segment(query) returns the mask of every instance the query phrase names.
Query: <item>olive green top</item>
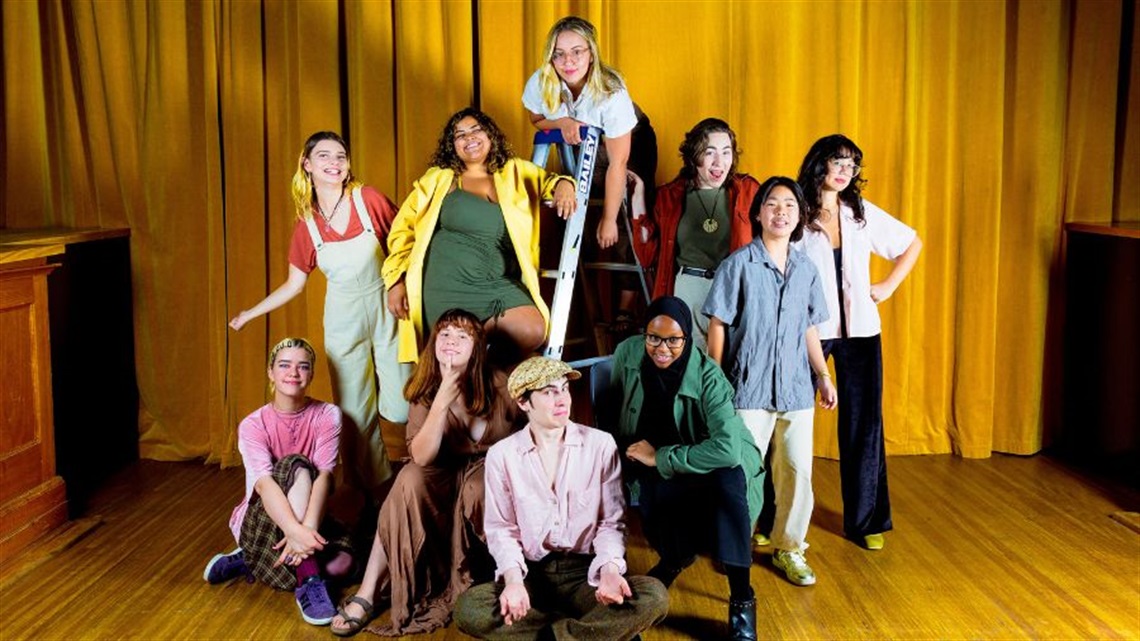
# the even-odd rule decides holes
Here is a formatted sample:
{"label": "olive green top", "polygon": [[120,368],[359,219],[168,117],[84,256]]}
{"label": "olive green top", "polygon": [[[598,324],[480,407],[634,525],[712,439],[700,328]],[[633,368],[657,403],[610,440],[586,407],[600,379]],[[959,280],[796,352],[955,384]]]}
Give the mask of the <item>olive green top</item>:
{"label": "olive green top", "polygon": [[457,188],[446,196],[442,202],[438,225],[427,251],[424,274],[424,312],[425,328],[430,328],[445,311],[452,308],[465,309],[484,321],[511,308],[535,304],[520,280],[520,270],[514,253],[500,206]]}
{"label": "olive green top", "polygon": [[677,265],[714,270],[729,253],[730,220],[727,199],[727,189],[720,189],[687,190],[683,213],[678,224],[677,237]]}

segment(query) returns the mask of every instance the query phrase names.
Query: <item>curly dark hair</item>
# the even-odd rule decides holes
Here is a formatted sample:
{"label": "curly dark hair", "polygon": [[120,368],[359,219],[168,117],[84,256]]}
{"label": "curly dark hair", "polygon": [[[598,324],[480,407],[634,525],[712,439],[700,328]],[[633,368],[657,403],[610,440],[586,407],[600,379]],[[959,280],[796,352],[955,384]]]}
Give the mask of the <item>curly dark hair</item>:
{"label": "curly dark hair", "polygon": [[683,163],[677,177],[684,179],[692,186],[697,178],[697,167],[708,144],[709,138],[713,133],[724,133],[728,135],[731,143],[733,154],[733,160],[728,172],[728,178],[735,176],[739,158],[741,153],[738,147],[735,133],[726,121],[716,118],[707,118],[701,121],[685,134],[684,140],[678,149]]}
{"label": "curly dark hair", "polygon": [[775,187],[782,186],[788,188],[793,194],[797,201],[800,211],[799,220],[790,237],[790,242],[797,242],[802,238],[806,222],[807,202],[803,191],[794,179],[783,176],[773,176],[762,182],[754,201],[760,205],[755,208],[756,214],[752,222],[754,238],[761,235],[762,228],[759,222],[759,211]]}
{"label": "curly dark hair", "polygon": [[[833,134],[817,140],[812,146],[803,160],[798,176],[798,181],[808,202],[807,223],[814,229],[820,229],[818,221],[821,211],[821,189],[829,170],[828,165],[830,160],[852,158],[856,165],[862,166],[863,152],[852,140],[841,134]],[[861,190],[866,181],[861,174],[854,177],[845,189],[839,195],[839,200],[853,209],[855,220],[862,224],[866,218],[862,202]]]}
{"label": "curly dark hair", "polygon": [[485,113],[475,107],[467,107],[450,116],[441,134],[435,151],[429,163],[435,167],[451,169],[458,173],[464,171],[466,166],[456,153],[454,137],[457,125],[463,118],[473,117],[488,136],[491,143],[491,148],[486,159],[487,172],[495,173],[505,165],[508,160],[514,157],[514,153],[504,134],[497,124]]}

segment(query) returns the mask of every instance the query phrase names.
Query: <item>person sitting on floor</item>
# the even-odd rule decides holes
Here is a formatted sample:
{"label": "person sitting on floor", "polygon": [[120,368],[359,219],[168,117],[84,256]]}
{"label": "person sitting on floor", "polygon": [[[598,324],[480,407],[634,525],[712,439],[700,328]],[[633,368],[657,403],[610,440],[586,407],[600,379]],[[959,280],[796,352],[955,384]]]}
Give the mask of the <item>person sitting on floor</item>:
{"label": "person sitting on floor", "polygon": [[693,325],[688,304],[678,297],[666,296],[654,300],[648,308],[644,335],[631,337],[618,345],[613,361],[611,384],[622,400],[616,436],[628,460],[624,474],[638,505],[646,538],[661,560],[649,573],[669,587],[702,549],[710,547],[726,572],[729,590],[729,622],[734,640],[756,640],[756,600],[750,584],[751,532],[762,506],[764,470],[761,453],[733,407],[733,389],[719,367],[702,351],[693,347]]}
{"label": "person sitting on floor", "polygon": [[487,340],[483,325],[475,314],[459,309],[445,310],[436,323],[404,392],[410,404],[406,439],[411,460],[405,463],[381,508],[371,553],[359,591],[345,602],[330,628],[338,636],[352,636],[368,623],[378,591],[388,594],[391,601],[390,622],[367,630],[387,637],[430,632],[448,624],[454,602],[480,572],[490,575],[490,560],[483,538],[484,457],[489,447],[514,431],[518,408],[506,392],[506,376],[487,365]]}
{"label": "person sitting on floor", "polygon": [[626,577],[621,468],[615,442],[609,434],[571,421],[569,382],[581,375],[561,361],[535,356],[519,365],[508,380],[508,391],[528,417],[527,427],[494,445],[487,455],[485,528],[489,549],[496,563],[495,582],[476,585],[460,596],[454,615],[461,631],[483,639],[577,638],[627,640],[664,619],[668,609],[668,590],[656,579],[640,576]]}
{"label": "person sitting on floor", "polygon": [[352,542],[346,528],[324,515],[327,500],[332,490],[343,413],[337,406],[310,398],[306,394],[314,376],[315,351],[304,338],[285,338],[271,350],[267,371],[274,399],[248,416],[238,426],[238,445],[246,472],[246,495],[233,511],[229,526],[240,547],[229,554],[217,554],[207,565],[203,577],[211,584],[222,583],[245,573],[279,590],[293,590],[304,621],[313,625],[327,625],[336,613],[320,572],[335,578],[349,575],[353,566]]}

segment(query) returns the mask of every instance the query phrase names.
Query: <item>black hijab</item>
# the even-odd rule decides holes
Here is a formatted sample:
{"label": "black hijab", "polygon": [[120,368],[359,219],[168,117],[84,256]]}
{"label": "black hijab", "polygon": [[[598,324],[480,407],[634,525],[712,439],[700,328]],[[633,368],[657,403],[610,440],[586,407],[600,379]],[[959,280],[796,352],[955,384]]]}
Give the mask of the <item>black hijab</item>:
{"label": "black hijab", "polygon": [[685,337],[684,347],[680,355],[667,368],[659,368],[653,361],[647,351],[643,352],[640,370],[642,384],[645,391],[643,404],[637,428],[638,437],[647,440],[656,447],[680,443],[680,437],[673,413],[674,403],[692,352],[692,319],[690,309],[685,302],[675,296],[663,296],[653,301],[647,310],[645,328],[657,316],[667,316],[677,322]]}

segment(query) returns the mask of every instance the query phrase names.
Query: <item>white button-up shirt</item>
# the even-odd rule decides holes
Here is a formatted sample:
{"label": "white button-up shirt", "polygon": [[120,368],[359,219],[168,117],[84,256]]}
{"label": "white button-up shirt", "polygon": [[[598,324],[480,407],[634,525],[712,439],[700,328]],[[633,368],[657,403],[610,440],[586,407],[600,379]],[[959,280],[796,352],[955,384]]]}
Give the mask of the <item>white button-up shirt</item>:
{"label": "white button-up shirt", "polygon": [[560,80],[562,99],[557,109],[551,112],[545,108],[540,85],[540,71],[536,71],[526,83],[522,99],[523,104],[531,113],[540,114],[548,120],[570,117],[589,125],[601,128],[606,138],[617,138],[630,132],[638,122],[629,93],[624,87],[620,90],[598,100],[588,89],[584,89],[574,101],[567,85]]}
{"label": "white button-up shirt", "polygon": [[[903,254],[917,236],[916,231],[887,213],[869,201],[863,200],[865,220],[862,225],[855,220],[853,210],[845,204],[841,204],[839,220],[842,246],[842,284],[844,311],[848,337],[869,337],[881,334],[881,321],[876,304],[871,297],[870,257],[871,253],[893,261]],[[840,307],[833,249],[828,234],[805,227],[803,239],[799,243],[815,265],[820,275],[830,317],[818,325],[820,339],[840,338]]]}

